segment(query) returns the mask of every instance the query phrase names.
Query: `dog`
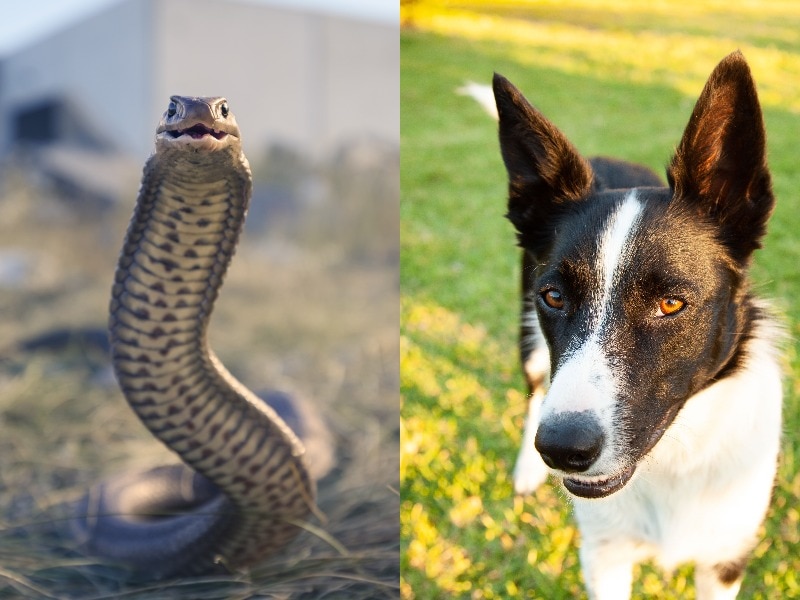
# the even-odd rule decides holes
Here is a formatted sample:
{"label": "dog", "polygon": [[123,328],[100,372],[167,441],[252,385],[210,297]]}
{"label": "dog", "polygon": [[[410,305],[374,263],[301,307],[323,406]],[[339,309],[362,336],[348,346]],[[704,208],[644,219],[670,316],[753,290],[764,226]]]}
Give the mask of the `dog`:
{"label": "dog", "polygon": [[744,57],[737,51],[722,60],[709,77],[667,169],[667,185],[649,168],[607,158],[584,159],[566,137],[499,73],[493,77],[501,153],[508,175],[508,213],[522,251],[522,305],[520,353],[532,400],[514,476],[517,492],[530,492],[552,473],[569,495],[581,535],[580,561],[590,599],[599,600],[630,598],[633,564],[652,558],[668,569],[685,562],[695,562],[697,596],[700,600],[735,598],[771,498],[780,444],[782,391],[779,352],[781,329],[767,304],[752,293],[747,272],[754,251],[759,248],[775,203],[766,157],[765,131],[755,85]]}

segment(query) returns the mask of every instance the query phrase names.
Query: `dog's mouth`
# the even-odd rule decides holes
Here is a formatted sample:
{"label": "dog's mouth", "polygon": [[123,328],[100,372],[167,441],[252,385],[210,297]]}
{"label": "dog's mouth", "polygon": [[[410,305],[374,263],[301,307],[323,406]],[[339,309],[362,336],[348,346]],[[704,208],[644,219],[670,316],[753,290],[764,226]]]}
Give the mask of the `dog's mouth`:
{"label": "dog's mouth", "polygon": [[630,481],[633,476],[639,461],[650,452],[655,445],[660,440],[680,409],[683,404],[675,404],[667,412],[657,426],[650,431],[639,458],[633,464],[610,476],[578,477],[572,476],[563,478],[564,487],[572,494],[581,498],[596,499],[608,496],[620,490]]}
{"label": "dog's mouth", "polygon": [[608,496],[616,492],[624,487],[632,477],[636,468],[635,464],[614,475],[606,478],[585,478],[565,477],[563,480],[564,487],[572,494],[579,497],[590,499],[596,499]]}

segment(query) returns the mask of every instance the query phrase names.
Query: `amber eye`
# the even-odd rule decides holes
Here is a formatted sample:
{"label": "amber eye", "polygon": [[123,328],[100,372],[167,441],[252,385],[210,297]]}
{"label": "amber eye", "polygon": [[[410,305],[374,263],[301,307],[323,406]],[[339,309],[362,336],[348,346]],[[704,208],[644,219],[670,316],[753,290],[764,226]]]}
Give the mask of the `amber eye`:
{"label": "amber eye", "polygon": [[564,309],[564,300],[562,294],[558,290],[554,289],[550,289],[542,293],[542,298],[546,305],[553,309],[560,310]]}
{"label": "amber eye", "polygon": [[659,309],[658,316],[667,316],[675,314],[682,310],[685,304],[682,300],[672,297],[664,297],[659,302]]}

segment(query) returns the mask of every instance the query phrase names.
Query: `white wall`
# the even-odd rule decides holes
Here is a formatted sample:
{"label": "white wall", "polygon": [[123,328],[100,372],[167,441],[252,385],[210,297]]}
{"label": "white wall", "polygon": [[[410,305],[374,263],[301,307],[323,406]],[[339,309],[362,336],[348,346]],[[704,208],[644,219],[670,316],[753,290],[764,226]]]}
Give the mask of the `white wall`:
{"label": "white wall", "polygon": [[14,106],[56,94],[64,94],[122,149],[137,158],[146,157],[152,146],[154,129],[172,94],[227,96],[242,128],[246,151],[254,158],[272,141],[295,143],[311,153],[325,150],[342,139],[371,134],[399,143],[399,30],[396,26],[243,2],[212,0],[125,0],[105,11],[7,58],[0,75],[0,155],[7,147],[10,135],[8,118]]}
{"label": "white wall", "polygon": [[10,117],[14,109],[28,102],[44,100],[56,96],[64,97],[81,115],[94,124],[99,135],[116,142],[127,151],[141,152],[141,145],[136,142],[136,132],[149,125],[150,115],[146,107],[149,94],[147,70],[150,62],[147,52],[146,36],[149,2],[134,0],[116,5],[94,17],[61,31],[42,41],[11,55],[4,61],[0,84],[0,153],[7,149],[11,133]]}
{"label": "white wall", "polygon": [[374,134],[399,142],[399,29],[391,26],[247,3],[221,3],[216,0],[170,0],[156,3],[156,44],[155,59],[159,68],[155,86],[159,115],[171,93],[227,96],[242,128],[246,152],[257,153],[271,140],[281,140],[312,149],[325,147],[345,137]]}

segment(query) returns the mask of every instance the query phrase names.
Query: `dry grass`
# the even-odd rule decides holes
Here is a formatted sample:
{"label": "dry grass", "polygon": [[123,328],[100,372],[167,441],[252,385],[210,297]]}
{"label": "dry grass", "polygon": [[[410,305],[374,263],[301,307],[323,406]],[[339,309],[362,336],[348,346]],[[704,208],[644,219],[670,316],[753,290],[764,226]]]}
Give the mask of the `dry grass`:
{"label": "dry grass", "polygon": [[[332,427],[337,443],[338,463],[334,471],[319,483],[319,506],[328,519],[300,537],[285,554],[253,569],[247,574],[166,582],[155,585],[124,583],[117,572],[69,553],[70,542],[50,536],[65,516],[65,506],[104,475],[176,461],[133,416],[112,379],[106,354],[91,343],[76,342],[26,352],[19,343],[62,327],[79,332],[104,330],[111,276],[137,185],[133,175],[131,197],[123,206],[99,212],[65,204],[62,198],[27,183],[21,172],[8,172],[0,184],[0,257],[16,256],[24,275],[19,283],[0,288],[0,507],[0,598],[167,598],[332,597],[365,598],[396,597],[398,586],[398,385],[397,160],[384,164],[381,199],[366,197],[373,189],[331,187],[330,201],[304,207],[281,222],[291,226],[292,239],[276,227],[248,229],[233,262],[211,326],[212,346],[232,372],[253,389],[286,388],[312,400]],[[364,227],[357,205],[370,201],[370,214],[380,216],[377,232]],[[338,215],[337,228],[322,229],[326,212]]]}

